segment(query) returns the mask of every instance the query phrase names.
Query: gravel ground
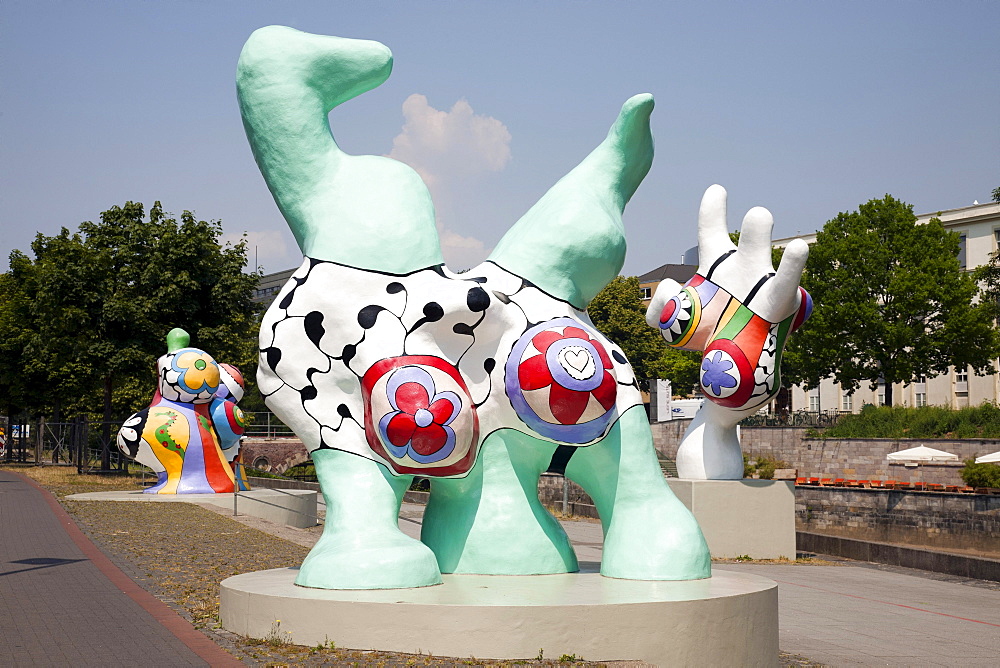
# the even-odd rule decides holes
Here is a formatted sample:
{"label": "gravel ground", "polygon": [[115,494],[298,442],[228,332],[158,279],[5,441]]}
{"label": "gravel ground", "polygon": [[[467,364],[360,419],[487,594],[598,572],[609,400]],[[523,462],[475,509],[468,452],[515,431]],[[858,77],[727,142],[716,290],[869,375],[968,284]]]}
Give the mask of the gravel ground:
{"label": "gravel ground", "polygon": [[[310,648],[284,643],[279,636],[263,640],[247,639],[220,628],[218,616],[220,582],[227,577],[245,572],[300,565],[309,550],[195,505],[117,502],[73,502],[61,498],[72,493],[142,488],[142,479],[75,474],[75,469],[50,467],[14,469],[32,477],[55,494],[81,527],[118,567],[248,666],[462,666],[479,665],[584,666],[613,665],[619,668],[644,666],[641,662],[595,663],[573,656],[548,659],[530,658],[514,661],[466,659],[344,649],[331,646]],[[804,658],[782,652],[780,659],[783,666],[821,666]]]}

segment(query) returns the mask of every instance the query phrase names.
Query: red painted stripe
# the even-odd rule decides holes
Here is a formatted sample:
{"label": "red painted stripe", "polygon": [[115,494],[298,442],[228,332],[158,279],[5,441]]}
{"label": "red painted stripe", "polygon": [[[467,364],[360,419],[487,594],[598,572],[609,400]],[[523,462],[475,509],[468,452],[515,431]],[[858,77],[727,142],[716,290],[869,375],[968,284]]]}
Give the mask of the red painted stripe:
{"label": "red painted stripe", "polygon": [[215,668],[221,667],[228,668],[243,667],[242,663],[203,634],[171,608],[138,585],[114,564],[80,529],[52,493],[28,477],[13,471],[7,471],[21,477],[41,493],[60,524],[87,559],[91,561],[114,585],[146,611],[158,622],[186,646]]}
{"label": "red painted stripe", "polygon": [[196,422],[201,439],[205,474],[209,484],[216,493],[233,493],[235,483],[232,470],[222,452],[214,429],[206,429],[197,417],[202,416],[208,424],[212,425],[212,419],[208,410],[209,404],[195,404],[193,407],[196,414]]}
{"label": "red painted stripe", "polygon": [[873,602],[927,613],[959,620],[986,625],[994,627],[1000,627],[1000,624],[993,623],[980,620],[972,619],[912,606],[869,598],[863,596],[844,593],[808,585],[783,581],[777,581],[781,584],[786,584],[851,598]]}

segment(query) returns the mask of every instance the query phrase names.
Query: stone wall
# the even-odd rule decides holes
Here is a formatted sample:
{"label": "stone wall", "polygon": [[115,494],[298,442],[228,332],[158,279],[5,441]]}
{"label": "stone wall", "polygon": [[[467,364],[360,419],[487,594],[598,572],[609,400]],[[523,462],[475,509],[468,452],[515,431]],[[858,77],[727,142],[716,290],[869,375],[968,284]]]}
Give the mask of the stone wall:
{"label": "stone wall", "polygon": [[951,549],[959,548],[1000,557],[1000,495],[964,494],[847,488],[796,486],[796,530],[869,541]]}
{"label": "stone wall", "polygon": [[266,471],[279,474],[283,473],[290,468],[309,460],[309,454],[305,447],[299,439],[295,438],[263,439],[248,438],[243,441],[241,448],[241,455],[244,465]]}
{"label": "stone wall", "polygon": [[577,484],[559,475],[551,474],[542,474],[539,479],[538,492],[539,498],[544,505],[561,512],[563,507],[564,491],[564,482],[567,502],[567,513],[574,515],[595,518],[600,518],[590,496]]}
{"label": "stone wall", "polygon": [[[920,482],[963,485],[959,473],[963,463],[933,463],[910,467],[900,464],[890,464],[886,459],[887,454],[919,445],[924,445],[955,454],[962,460],[1000,450],[1000,441],[990,440],[825,439],[808,437],[806,428],[797,427],[773,428],[752,427],[741,429],[741,441],[744,453],[752,457],[765,456],[784,461],[797,470],[800,477],[823,477],[853,479],[891,479],[903,482]],[[665,457],[675,458],[678,445],[690,420],[677,420],[652,424],[655,448]]]}

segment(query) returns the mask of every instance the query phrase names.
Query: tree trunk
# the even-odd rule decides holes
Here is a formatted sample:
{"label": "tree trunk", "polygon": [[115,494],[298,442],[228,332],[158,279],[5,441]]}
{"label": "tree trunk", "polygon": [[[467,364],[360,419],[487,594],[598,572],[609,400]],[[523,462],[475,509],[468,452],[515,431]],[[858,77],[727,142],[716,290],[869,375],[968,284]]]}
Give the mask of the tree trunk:
{"label": "tree trunk", "polygon": [[109,373],[104,380],[104,406],[102,426],[101,430],[102,452],[101,468],[105,471],[110,470],[110,427],[112,404],[112,394],[113,382],[112,375]]}
{"label": "tree trunk", "polygon": [[893,405],[893,383],[886,382],[884,385],[884,405],[889,406]]}

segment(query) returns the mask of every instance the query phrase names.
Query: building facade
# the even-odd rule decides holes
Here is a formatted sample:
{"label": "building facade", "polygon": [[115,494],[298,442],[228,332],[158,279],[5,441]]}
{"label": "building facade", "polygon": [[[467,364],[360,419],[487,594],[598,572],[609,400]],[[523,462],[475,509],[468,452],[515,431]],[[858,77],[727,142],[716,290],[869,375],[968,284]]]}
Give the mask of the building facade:
{"label": "building facade", "polygon": [[697,264],[665,264],[638,277],[643,305],[648,305],[660,282],[667,279],[671,279],[682,285],[688,281],[696,272],[698,268]]}
{"label": "building facade", "polygon": [[[913,407],[932,405],[949,407],[954,409],[986,403],[1000,403],[1000,362],[994,359],[992,372],[985,375],[977,375],[969,368],[950,368],[947,373],[934,377],[923,378],[908,384],[894,384],[893,389],[894,404]],[[1000,249],[1000,203],[988,203],[919,215],[917,224],[924,224],[937,217],[947,230],[958,233],[960,237],[959,259],[963,269],[970,271],[988,262],[990,255]],[[793,410],[830,413],[843,412],[858,413],[864,404],[883,405],[886,390],[881,383],[873,390],[866,383],[852,393],[830,379],[825,379],[818,388],[807,390],[800,386],[791,389],[791,406]],[[817,238],[814,234],[775,240],[774,245],[783,247],[797,237],[811,243]]]}

